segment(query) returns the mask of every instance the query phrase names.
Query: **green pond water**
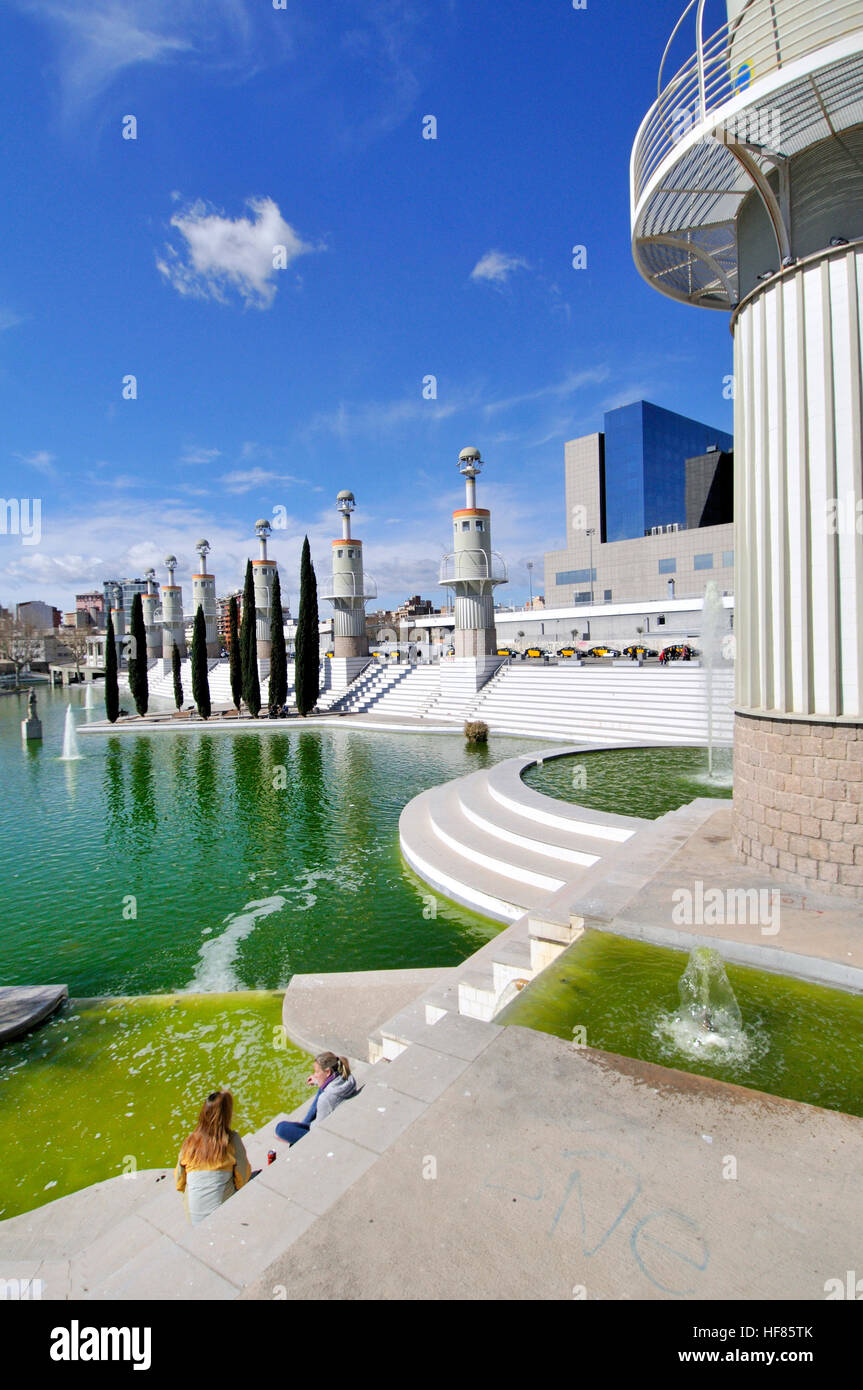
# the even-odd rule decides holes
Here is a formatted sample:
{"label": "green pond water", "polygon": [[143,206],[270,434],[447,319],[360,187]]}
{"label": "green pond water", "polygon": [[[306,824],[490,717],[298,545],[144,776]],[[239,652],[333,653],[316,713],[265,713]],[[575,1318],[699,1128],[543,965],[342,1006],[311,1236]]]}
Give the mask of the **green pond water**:
{"label": "green pond water", "polygon": [[0,1050],[0,1090],[3,1118],[3,1174],[0,1183],[0,1218],[8,1218],[93,1183],[128,1172],[175,1164],[182,1140],[195,1126],[199,1109],[210,1090],[224,1087],[234,1094],[234,1127],[242,1134],[258,1128],[280,1110],[293,1110],[312,1094],[305,1085],[311,1059],[287,1042],[280,1028],[282,993],[281,992],[158,996],[119,1000],[69,1001],[52,1021]]}
{"label": "green pond water", "polygon": [[537,746],[527,740],[501,739],[469,751],[460,738],[297,729],[276,733],[79,736],[80,760],[61,761],[65,712],[71,703],[78,727],[87,722],[83,691],[38,687],[44,741],[24,746],[20,734],[25,697],[0,697],[0,904],[0,984],[66,983],[72,1000],[56,1019],[0,1052],[0,1114],[5,1162],[0,1185],[0,1213],[7,1217],[119,1172],[130,1154],[140,1168],[174,1163],[180,1142],[193,1126],[203,1097],[218,1085],[230,1086],[237,1101],[237,1128],[244,1132],[306,1099],[307,1057],[273,1046],[282,991],[294,973],[455,965],[496,934],[501,927],[431,893],[400,860],[397,817],[408,800],[426,788]]}
{"label": "green pond water", "polygon": [[703,748],[674,748],[615,749],[563,756],[527,769],[523,776],[524,783],[540,793],[606,812],[649,818],[656,818],[698,797],[730,798],[732,794],[731,777],[731,749],[725,748],[714,751],[714,778],[707,775],[707,751]]}
{"label": "green pond water", "polygon": [[675,1028],[669,1025],[679,1005],[678,985],[689,955],[606,933],[588,932],[498,1015],[496,1022],[529,1027],[602,1050],[704,1075],[815,1105],[863,1116],[863,997],[728,963],[725,969],[742,1016],[743,1044],[727,1056],[694,1055],[677,1047]]}
{"label": "green pond water", "polygon": [[398,816],[405,803],[426,788],[537,746],[529,741],[503,738],[469,751],[461,738],[303,729],[258,734],[194,733],[79,735],[80,761],[60,761],[66,705],[72,701],[79,726],[86,721],[83,692],[38,691],[44,744],[22,746],[19,725],[25,711],[24,698],[0,698],[0,754],[4,784],[0,810],[0,984],[63,982],[76,997],[281,988],[295,973],[454,965],[498,932],[500,926],[431,894],[403,863],[398,847]]}

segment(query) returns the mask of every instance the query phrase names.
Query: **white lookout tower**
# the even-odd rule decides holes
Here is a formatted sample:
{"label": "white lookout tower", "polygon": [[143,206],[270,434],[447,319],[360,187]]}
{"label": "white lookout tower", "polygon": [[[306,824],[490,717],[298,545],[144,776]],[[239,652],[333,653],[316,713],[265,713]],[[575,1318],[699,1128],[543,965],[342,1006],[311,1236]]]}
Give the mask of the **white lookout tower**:
{"label": "white lookout tower", "polygon": [[164,562],[168,572],[168,583],[161,586],[162,604],[163,659],[170,662],[172,658],[173,644],[177,645],[181,659],[186,656],[185,623],[183,613],[181,586],[174,585],[174,572],[178,562],[174,555],[168,555]]}
{"label": "white lookout tower", "polygon": [[192,575],[193,595],[193,615],[197,614],[198,606],[202,608],[205,620],[207,656],[211,658],[219,656],[221,650],[218,638],[217,610],[215,576],[207,571],[207,556],[210,552],[210,545],[207,539],[200,539],[196,546],[196,550],[200,558],[200,572]]}
{"label": "white lookout tower", "polygon": [[270,628],[273,584],[277,568],[277,562],[267,556],[267,541],[271,534],[271,525],[267,519],[263,518],[255,522],[255,531],[259,541],[259,558],[252,561],[256,618],[257,658],[269,661],[271,650]]}
{"label": "white lookout tower", "polygon": [[157,612],[159,605],[159,597],[154,568],[150,568],[144,573],[147,584],[147,591],[142,594],[142,605],[146,639],[146,655],[148,660],[159,660],[162,656],[162,631],[157,619]]}
{"label": "white lookout tower", "polygon": [[493,594],[495,586],[507,582],[506,567],[501,556],[491,549],[490,510],[476,507],[476,478],[483,466],[480,451],[473,446],[461,450],[457,466],[465,479],[465,507],[453,511],[453,549],[441,562],[439,584],[453,589],[455,601],[454,655],[465,679],[460,682],[466,685],[475,678],[474,689],[478,689],[500,663],[497,652]]}
{"label": "white lookout tower", "polygon": [[[862,0],[727,0],[727,22],[709,38],[704,35],[705,0],[691,0],[660,64],[659,96],[640,127],[631,160],[632,233],[635,262],[647,281],[672,299],[730,313],[734,345],[737,665],[733,823],[742,858],[795,884],[863,897],[863,543],[856,521],[863,512],[863,8]],[[662,78],[668,52],[688,15],[695,21],[695,53],[675,75]]]}
{"label": "white lookout tower", "polygon": [[367,600],[377,596],[376,585],[371,576],[364,573],[362,541],[351,536],[351,516],[356,504],[354,494],[348,490],[341,490],[337,498],[337,508],[342,518],[342,537],[332,541],[332,580],[330,588],[322,596],[334,605],[334,654],[331,660],[331,680],[333,688],[340,689],[351,681],[368,660],[369,645],[366,633],[365,606]]}

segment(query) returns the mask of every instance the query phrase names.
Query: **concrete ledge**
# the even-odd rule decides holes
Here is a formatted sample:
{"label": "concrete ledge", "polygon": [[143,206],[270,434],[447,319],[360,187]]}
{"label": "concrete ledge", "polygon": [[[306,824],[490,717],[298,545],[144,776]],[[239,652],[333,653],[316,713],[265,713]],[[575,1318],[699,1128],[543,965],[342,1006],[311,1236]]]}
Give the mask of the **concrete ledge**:
{"label": "concrete ledge", "polygon": [[455,972],[452,968],[433,969],[391,970],[294,975],[285,993],[282,1013],[283,1023],[288,1037],[296,1044],[313,1055],[328,1049],[351,1058],[369,1060],[368,1038],[380,1025],[429,989],[447,986]]}
{"label": "concrete ledge", "polygon": [[68,997],[67,985],[44,985],[33,987],[12,986],[0,988],[0,1046],[30,1031],[53,1014]]}

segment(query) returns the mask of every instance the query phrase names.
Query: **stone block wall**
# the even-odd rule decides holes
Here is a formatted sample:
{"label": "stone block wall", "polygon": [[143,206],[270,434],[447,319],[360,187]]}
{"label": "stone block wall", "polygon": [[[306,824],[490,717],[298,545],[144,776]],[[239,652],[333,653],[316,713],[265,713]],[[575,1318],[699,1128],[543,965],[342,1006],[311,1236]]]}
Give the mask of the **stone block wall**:
{"label": "stone block wall", "polygon": [[754,717],[737,713],[735,717],[734,756],[734,832],[737,851],[746,862],[796,886],[851,897],[863,897],[863,725]]}

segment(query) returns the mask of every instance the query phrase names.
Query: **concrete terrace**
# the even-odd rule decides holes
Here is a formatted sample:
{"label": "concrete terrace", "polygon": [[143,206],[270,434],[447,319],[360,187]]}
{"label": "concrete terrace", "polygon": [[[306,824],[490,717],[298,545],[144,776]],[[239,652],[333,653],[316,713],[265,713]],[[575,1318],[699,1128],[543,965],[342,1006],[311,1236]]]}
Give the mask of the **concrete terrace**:
{"label": "concrete terrace", "polygon": [[[582,1290],[587,1299],[823,1299],[825,1281],[855,1267],[859,1221],[858,1176],[863,1158],[863,1121],[620,1057],[571,1046],[547,1035],[450,1016],[433,1025],[399,1057],[366,1070],[363,1093],[343,1105],[290,1152],[276,1142],[279,1158],[197,1229],[187,1225],[170,1171],[115,1178],[0,1226],[0,1277],[41,1279],[45,1299],[321,1299],[338,1289],[340,1299],[571,1299]],[[272,1141],[272,1123],[248,1140],[250,1156],[259,1165]],[[722,1177],[728,1154],[737,1159],[737,1178]]]}

